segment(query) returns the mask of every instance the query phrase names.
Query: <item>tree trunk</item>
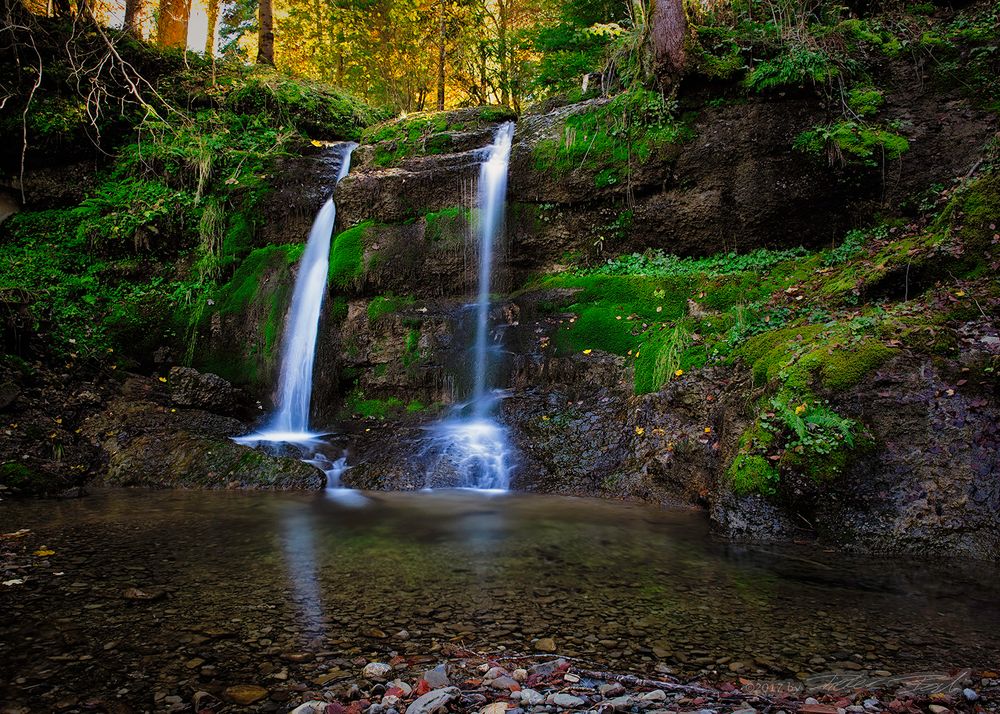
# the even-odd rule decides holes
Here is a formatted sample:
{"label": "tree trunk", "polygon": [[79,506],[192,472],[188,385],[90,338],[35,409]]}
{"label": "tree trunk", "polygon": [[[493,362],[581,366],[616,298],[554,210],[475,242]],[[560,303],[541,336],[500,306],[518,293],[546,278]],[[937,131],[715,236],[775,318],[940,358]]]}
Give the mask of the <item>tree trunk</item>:
{"label": "tree trunk", "polygon": [[262,64],[274,66],[274,48],[273,13],[271,0],[259,0],[259,25],[258,52],[256,60],[257,64]]}
{"label": "tree trunk", "polygon": [[219,0],[207,0],[207,34],[205,48],[205,54],[210,57],[214,55],[216,29],[219,13]]}
{"label": "tree trunk", "polygon": [[162,47],[172,47],[184,49],[187,45],[187,36],[190,11],[190,0],[161,0],[157,29],[158,44]]}
{"label": "tree trunk", "polygon": [[440,0],[439,36],[438,57],[437,98],[437,109],[443,112],[445,104],[445,29],[445,0]]}
{"label": "tree trunk", "polygon": [[652,0],[650,27],[650,40],[653,52],[654,70],[657,80],[664,85],[668,85],[680,79],[685,67],[686,18],[684,9],[683,0]]}
{"label": "tree trunk", "polygon": [[499,79],[501,92],[500,103],[505,106],[509,106],[509,62],[507,42],[507,25],[508,21],[506,0],[500,0],[498,4],[499,15],[498,34]]}
{"label": "tree trunk", "polygon": [[140,40],[141,34],[139,24],[139,16],[141,12],[143,0],[126,0],[123,24],[123,30],[128,34]]}

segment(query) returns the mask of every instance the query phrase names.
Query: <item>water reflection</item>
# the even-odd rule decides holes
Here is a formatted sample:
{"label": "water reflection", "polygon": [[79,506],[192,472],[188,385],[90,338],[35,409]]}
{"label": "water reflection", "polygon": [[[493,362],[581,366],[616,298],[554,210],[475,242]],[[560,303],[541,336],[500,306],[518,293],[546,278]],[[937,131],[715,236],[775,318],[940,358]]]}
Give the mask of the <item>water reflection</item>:
{"label": "water reflection", "polygon": [[316,525],[313,521],[313,512],[299,507],[285,508],[282,524],[281,546],[293,595],[292,600],[296,603],[301,624],[305,633],[311,637],[317,637],[324,634],[324,615],[322,593],[318,577],[315,542]]}

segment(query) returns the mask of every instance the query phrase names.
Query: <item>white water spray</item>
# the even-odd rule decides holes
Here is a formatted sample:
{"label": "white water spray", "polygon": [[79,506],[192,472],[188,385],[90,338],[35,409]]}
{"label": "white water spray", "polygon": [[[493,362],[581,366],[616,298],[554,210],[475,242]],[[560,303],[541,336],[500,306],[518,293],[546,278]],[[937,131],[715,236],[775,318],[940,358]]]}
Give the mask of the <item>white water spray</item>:
{"label": "white water spray", "polygon": [[458,474],[459,486],[485,490],[506,490],[509,486],[509,449],[505,428],[492,418],[496,395],[489,384],[490,364],[490,337],[489,314],[494,251],[503,223],[508,172],[514,126],[511,121],[500,126],[481,166],[478,187],[479,222],[478,227],[478,290],[475,312],[476,319],[472,358],[473,387],[470,401],[455,408],[450,416],[432,428],[427,450],[438,455],[436,469],[447,463]]}
{"label": "white water spray", "polygon": [[[295,443],[313,441],[318,435],[310,431],[309,424],[316,346],[323,300],[326,292],[332,234],[336,216],[336,207],[332,196],[324,204],[315,218],[299,268],[284,336],[275,413],[263,430],[240,439],[244,444],[266,441]],[[350,170],[351,154],[358,144],[346,143],[341,145],[341,165],[336,179],[338,183]]]}

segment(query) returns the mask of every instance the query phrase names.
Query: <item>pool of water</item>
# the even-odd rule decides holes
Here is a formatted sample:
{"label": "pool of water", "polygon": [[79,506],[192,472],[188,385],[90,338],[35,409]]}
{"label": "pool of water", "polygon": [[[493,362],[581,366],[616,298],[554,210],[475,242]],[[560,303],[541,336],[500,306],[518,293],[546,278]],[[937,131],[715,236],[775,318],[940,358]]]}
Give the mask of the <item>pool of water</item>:
{"label": "pool of water", "polygon": [[808,546],[742,546],[713,539],[704,514],[595,500],[529,495],[492,495],[473,492],[280,494],[164,491],[99,491],[76,501],[0,502],[2,532],[31,528],[30,547],[56,551],[48,557],[21,554],[32,565],[23,584],[0,587],[0,701],[45,709],[114,697],[145,707],[213,685],[256,681],[272,689],[273,702],[290,701],[306,687],[320,687],[324,671],[357,671],[365,660],[401,656],[429,662],[455,643],[475,651],[533,652],[538,638],[553,638],[560,655],[576,657],[602,669],[693,676],[703,672],[775,679],[839,669],[894,675],[926,670],[996,666],[1000,643],[1000,569],[991,564],[851,556]]}

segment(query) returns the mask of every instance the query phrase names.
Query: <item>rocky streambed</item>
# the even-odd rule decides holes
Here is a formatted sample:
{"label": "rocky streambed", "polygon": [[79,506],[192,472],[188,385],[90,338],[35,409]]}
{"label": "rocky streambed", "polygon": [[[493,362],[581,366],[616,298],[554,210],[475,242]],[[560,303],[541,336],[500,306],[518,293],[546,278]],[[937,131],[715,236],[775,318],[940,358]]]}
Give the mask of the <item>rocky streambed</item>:
{"label": "rocky streambed", "polygon": [[[0,601],[0,698],[10,711],[287,711],[309,702],[325,701],[326,711],[419,712],[423,673],[447,663],[448,683],[427,681],[450,710],[513,709],[552,711],[593,709],[711,711],[798,709],[810,696],[831,709],[801,709],[819,714],[875,701],[865,711],[914,711],[912,702],[972,711],[992,696],[1000,619],[994,565],[852,557],[809,546],[741,547],[714,540],[702,513],[552,496],[485,497],[469,493],[258,494],[228,491],[146,491],[100,489],[84,500],[0,503],[4,560]],[[532,667],[563,657],[546,674]],[[961,692],[968,687],[981,698],[972,702]]]}

